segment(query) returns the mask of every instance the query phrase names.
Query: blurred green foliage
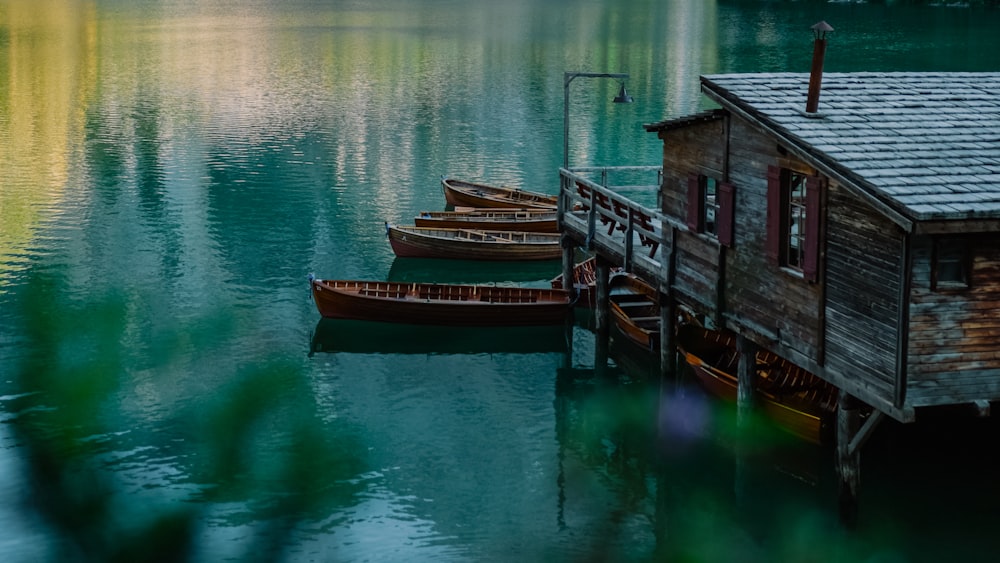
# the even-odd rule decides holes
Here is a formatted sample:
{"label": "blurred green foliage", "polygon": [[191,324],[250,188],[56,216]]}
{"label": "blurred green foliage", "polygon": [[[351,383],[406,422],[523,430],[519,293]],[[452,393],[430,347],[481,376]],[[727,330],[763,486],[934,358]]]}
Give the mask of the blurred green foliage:
{"label": "blurred green foliage", "polygon": [[[129,333],[135,324],[129,299],[114,295],[99,303],[74,303],[63,297],[61,280],[39,276],[26,286],[17,315],[24,344],[16,372],[16,385],[22,393],[11,425],[22,447],[29,489],[25,511],[42,517],[52,537],[56,561],[199,561],[213,548],[199,543],[216,502],[230,502],[242,507],[244,523],[254,530],[238,553],[239,560],[280,561],[297,524],[317,519],[353,501],[356,488],[349,480],[363,470],[359,444],[346,429],[333,427],[318,418],[302,369],[289,361],[253,360],[260,354],[248,354],[247,365],[233,366],[231,373],[204,378],[196,361],[175,361],[186,339],[199,336],[193,321],[158,330],[158,342],[137,342]],[[130,483],[114,460],[137,450],[150,451],[143,457],[173,460],[183,474],[166,480],[151,474],[147,483]],[[219,330],[213,337],[223,345],[232,323],[200,320],[197,324]],[[136,352],[148,354],[146,374],[136,373]],[[225,381],[219,388],[204,387],[208,381]],[[143,408],[144,401],[157,403],[157,408]]]}

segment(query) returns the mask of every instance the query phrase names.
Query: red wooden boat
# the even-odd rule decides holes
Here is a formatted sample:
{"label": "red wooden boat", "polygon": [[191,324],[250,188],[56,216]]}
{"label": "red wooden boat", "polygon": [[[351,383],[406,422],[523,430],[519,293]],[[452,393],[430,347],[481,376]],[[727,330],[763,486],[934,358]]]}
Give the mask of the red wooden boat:
{"label": "red wooden boat", "polygon": [[441,258],[473,260],[498,260],[511,261],[552,260],[561,258],[560,234],[556,233],[537,233],[514,231],[493,231],[470,229],[445,229],[410,226],[398,226],[386,223],[385,228],[394,253],[400,257]]}
{"label": "red wooden boat", "polygon": [[563,323],[573,304],[573,298],[569,292],[551,289],[477,285],[311,279],[312,296],[321,315],[327,318],[353,319],[414,324],[473,326],[507,326],[550,325]]}
{"label": "red wooden boat", "polygon": [[[774,420],[778,426],[807,441],[818,444],[831,443],[836,425],[837,388],[809,372],[766,350],[760,350],[756,356],[756,379],[754,391],[756,401],[764,413]],[[678,349],[703,386],[713,394],[728,401],[736,402],[738,381],[737,374],[739,356],[735,344],[735,336],[730,333],[711,330],[694,324],[685,324],[678,329]]]}
{"label": "red wooden boat", "polygon": [[627,338],[642,348],[655,352],[659,350],[661,324],[659,300],[657,290],[636,276],[628,273],[621,273],[611,276],[609,282],[609,294],[610,308],[617,327]]}
{"label": "red wooden boat", "polygon": [[449,205],[479,208],[532,208],[553,210],[557,208],[558,197],[520,189],[469,182],[445,177],[441,181],[446,200]]}
{"label": "red wooden boat", "polygon": [[472,208],[462,208],[465,210],[445,211],[423,211],[414,220],[415,226],[437,228],[463,228],[470,229],[557,233],[557,214],[556,210],[530,209]]}

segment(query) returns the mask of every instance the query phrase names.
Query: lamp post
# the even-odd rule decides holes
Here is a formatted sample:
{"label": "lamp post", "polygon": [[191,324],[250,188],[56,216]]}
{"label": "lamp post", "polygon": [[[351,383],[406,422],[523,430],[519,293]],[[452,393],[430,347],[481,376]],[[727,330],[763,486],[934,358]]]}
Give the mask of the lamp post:
{"label": "lamp post", "polygon": [[633,99],[626,91],[624,81],[629,78],[629,74],[625,73],[599,73],[577,72],[564,72],[564,124],[563,131],[564,135],[563,168],[568,168],[569,134],[569,88],[570,84],[574,79],[579,77],[590,78],[609,78],[621,80],[621,86],[618,94],[613,100],[614,103],[632,103]]}

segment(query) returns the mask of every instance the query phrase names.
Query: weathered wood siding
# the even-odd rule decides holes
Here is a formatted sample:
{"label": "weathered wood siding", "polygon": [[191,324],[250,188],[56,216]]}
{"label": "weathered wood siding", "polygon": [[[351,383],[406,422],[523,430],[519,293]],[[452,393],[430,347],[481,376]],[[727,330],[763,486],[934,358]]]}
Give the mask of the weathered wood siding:
{"label": "weathered wood siding", "polygon": [[829,182],[827,198],[826,260],[825,370],[834,384],[845,387],[868,403],[883,407],[893,402],[896,377],[896,361],[899,332],[900,296],[904,264],[904,235],[895,224],[835,182]]}
{"label": "weathered wood siding", "polygon": [[821,285],[805,281],[802,277],[784,269],[768,260],[766,251],[767,199],[767,166],[777,164],[783,159],[774,140],[737,117],[732,117],[730,127],[729,180],[735,187],[734,247],[726,250],[725,283],[726,313],[738,324],[772,334],[777,342],[761,342],[765,347],[802,366],[805,360],[820,357],[822,296]]}
{"label": "weathered wood siding", "polygon": [[[681,128],[661,132],[660,137],[664,143],[662,202],[661,211],[682,221],[687,217],[688,199],[688,174],[693,173],[711,176],[721,181],[724,177],[724,164],[726,141],[724,120],[718,120],[694,124]],[[717,312],[717,299],[720,276],[719,263],[719,242],[713,237],[695,233],[680,233],[677,239],[677,253],[674,289],[678,299],[703,314],[714,316]]]}
{"label": "weathered wood siding", "polygon": [[933,239],[929,236],[914,237],[913,245],[913,279],[911,291],[908,387],[907,402],[915,406],[943,405],[978,400],[1000,400],[1000,235],[977,235],[969,239],[972,259],[969,289],[945,289],[931,290],[931,278]]}

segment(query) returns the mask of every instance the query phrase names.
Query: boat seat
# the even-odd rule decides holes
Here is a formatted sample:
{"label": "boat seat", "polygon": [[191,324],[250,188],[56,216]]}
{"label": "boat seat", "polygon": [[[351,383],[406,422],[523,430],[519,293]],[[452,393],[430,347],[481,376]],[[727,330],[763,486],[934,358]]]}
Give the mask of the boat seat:
{"label": "boat seat", "polygon": [[625,292],[623,293],[614,293],[610,296],[614,301],[620,304],[639,302],[649,302],[649,297],[645,294]]}
{"label": "boat seat", "polygon": [[634,317],[630,318],[633,322],[637,323],[650,322],[654,321],[659,322],[660,320],[660,316],[650,316],[646,317]]}
{"label": "boat seat", "polygon": [[618,303],[619,307],[626,308],[637,308],[653,306],[656,304],[651,301],[645,300],[643,301],[626,301]]}

